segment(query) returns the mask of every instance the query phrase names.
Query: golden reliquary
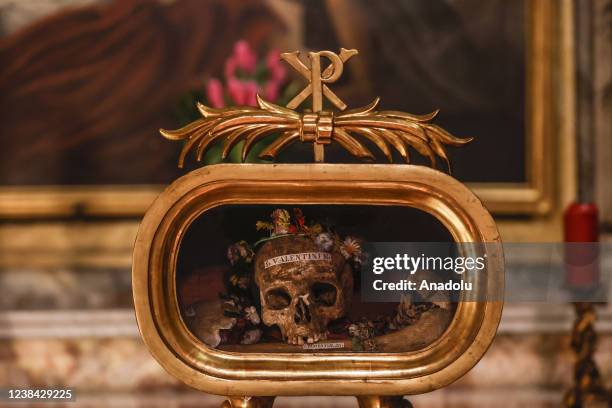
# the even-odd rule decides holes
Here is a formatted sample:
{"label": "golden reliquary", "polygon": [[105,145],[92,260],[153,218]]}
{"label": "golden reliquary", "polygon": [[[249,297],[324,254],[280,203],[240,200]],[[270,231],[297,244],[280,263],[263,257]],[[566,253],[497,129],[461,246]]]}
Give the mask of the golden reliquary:
{"label": "golden reliquary", "polygon": [[[337,54],[329,51],[309,52],[307,61],[297,52],[281,54],[282,59],[308,80],[308,85],[283,108],[258,97],[258,107],[211,108],[198,104],[202,118],[180,129],[160,131],[166,139],[184,141],[179,167],[191,151],[199,161],[212,145],[220,145],[223,158],[240,147],[243,160],[258,146],[260,158],[274,159],[292,145],[313,144],[315,164],[216,164],[193,170],[170,185],[149,208],[139,229],[133,259],[133,290],[139,330],[150,352],[169,373],[198,390],[227,397],[223,407],[272,407],[275,396],[355,395],[361,407],[410,407],[403,396],[436,390],[457,380],[477,363],[493,340],[502,313],[504,263],[496,224],[481,202],[465,185],[435,167],[439,160],[451,172],[445,146],[461,146],[471,140],[456,137],[432,123],[437,111],[423,116],[378,109],[378,99],[363,108],[349,110],[329,86],[341,76],[344,64],[358,51],[343,49]],[[372,274],[365,266],[372,261],[365,242],[439,240],[462,244],[460,253],[478,252],[486,273],[464,276],[456,298],[416,294],[372,303],[363,300],[364,274]],[[336,145],[359,159],[374,159],[373,149],[380,150],[391,162],[398,155],[409,163],[409,148],[430,161],[433,168],[411,164],[324,164],[325,147]],[[298,113],[296,108],[311,101],[311,108]],[[479,296],[493,290],[502,296]]]}

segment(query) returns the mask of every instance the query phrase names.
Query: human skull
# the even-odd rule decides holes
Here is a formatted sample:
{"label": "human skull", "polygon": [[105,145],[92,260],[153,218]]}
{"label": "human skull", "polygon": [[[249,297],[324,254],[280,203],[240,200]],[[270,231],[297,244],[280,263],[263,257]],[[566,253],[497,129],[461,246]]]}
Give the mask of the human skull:
{"label": "human skull", "polygon": [[255,279],[260,291],[262,310],[262,320],[267,326],[278,325],[285,340],[291,344],[313,343],[326,338],[328,323],[343,316],[347,310],[352,296],[353,280],[351,269],[340,253],[324,251],[308,236],[289,235],[268,241],[257,252],[255,260]]}

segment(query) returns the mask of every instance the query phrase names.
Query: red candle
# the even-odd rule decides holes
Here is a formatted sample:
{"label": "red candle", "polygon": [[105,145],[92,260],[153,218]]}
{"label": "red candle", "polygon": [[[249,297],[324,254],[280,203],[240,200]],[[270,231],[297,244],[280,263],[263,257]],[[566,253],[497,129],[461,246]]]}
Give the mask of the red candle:
{"label": "red candle", "polygon": [[[566,282],[570,287],[578,289],[591,289],[596,287],[599,280],[599,266],[598,259],[599,253],[597,245],[570,245],[566,247],[565,255],[566,269]],[[564,239],[566,243],[578,243],[599,242],[599,232],[598,211],[595,203],[572,203],[565,212],[564,219]]]}

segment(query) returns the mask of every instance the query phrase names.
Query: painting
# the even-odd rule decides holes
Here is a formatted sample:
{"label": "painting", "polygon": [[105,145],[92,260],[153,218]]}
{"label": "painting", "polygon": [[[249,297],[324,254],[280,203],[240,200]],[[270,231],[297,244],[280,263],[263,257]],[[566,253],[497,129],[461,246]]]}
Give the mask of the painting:
{"label": "painting", "polygon": [[[177,146],[160,137],[157,129],[177,127],[176,102],[188,91],[204,87],[206,79],[220,74],[236,40],[245,39],[258,51],[279,44],[296,49],[337,49],[342,46],[359,49],[360,55],[347,64],[348,73],[333,88],[351,106],[361,106],[381,95],[381,107],[420,114],[440,109],[438,124],[457,135],[476,138],[468,148],[450,151],[454,177],[470,183],[491,211],[500,214],[546,215],[554,206],[556,143],[561,117],[550,102],[555,95],[553,72],[555,51],[563,41],[555,34],[561,25],[559,7],[552,2],[454,1],[415,2],[406,0],[371,2],[357,0],[275,1],[210,1],[182,0],[171,2],[131,0],[96,3],[63,10],[0,38],[0,58],[3,68],[0,78],[0,140],[0,215],[4,217],[141,215],[162,187],[193,168],[176,169]],[[306,161],[299,151],[291,159]]]}

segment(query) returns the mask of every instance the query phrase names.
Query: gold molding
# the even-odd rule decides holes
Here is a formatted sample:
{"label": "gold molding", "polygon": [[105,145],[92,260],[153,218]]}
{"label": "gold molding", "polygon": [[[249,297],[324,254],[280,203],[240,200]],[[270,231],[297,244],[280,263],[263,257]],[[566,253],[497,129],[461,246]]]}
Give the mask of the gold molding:
{"label": "gold molding", "polygon": [[102,185],[98,186],[89,185],[85,186],[30,186],[0,187],[0,218],[12,219],[60,217],[72,217],[76,215],[93,216],[133,216],[140,217],[163,189],[163,185],[128,185],[124,186],[112,185]]}
{"label": "gold molding", "polygon": [[[194,171],[174,182],[153,204],[145,215],[136,239],[132,275],[135,309],[140,332],[151,353],[166,370],[189,385],[206,392],[224,395],[401,395],[427,392],[451,383],[471,369],[484,354],[494,338],[502,310],[502,302],[460,302],[450,325],[442,336],[424,349],[405,353],[239,353],[216,350],[207,346],[190,333],[181,317],[175,286],[177,257],[182,237],[194,219],[211,208],[228,204],[303,204],[407,206],[419,209],[433,215],[446,227],[457,242],[501,242],[493,219],[479,200],[461,183],[445,174],[422,166],[401,165],[284,164],[280,165],[224,164],[205,167]],[[473,280],[474,291],[497,290],[503,286],[504,263],[502,254],[487,248],[487,273]]]}
{"label": "gold molding", "polygon": [[[557,157],[562,153],[559,147],[560,139],[566,137],[565,128],[573,125],[573,105],[566,100],[559,103],[560,97],[573,98],[573,77],[564,74],[573,73],[573,47],[566,47],[568,41],[564,36],[571,28],[571,1],[524,1],[526,45],[525,49],[526,75],[525,91],[526,95],[526,169],[527,181],[523,183],[467,183],[470,187],[483,201],[492,213],[497,214],[543,216],[552,214],[559,203],[556,197],[557,186],[564,182],[557,169],[558,163],[574,168],[575,158],[563,154],[563,161]],[[351,18],[341,18],[339,13],[331,12],[337,34],[344,44],[362,49],[367,53],[375,52],[367,47],[367,41],[356,27],[360,27],[368,17],[349,0],[327,0],[326,4],[329,10],[341,10]],[[357,73],[358,78],[369,77],[362,62],[358,61],[347,68]]]}
{"label": "gold molding", "polygon": [[27,223],[3,223],[0,227],[0,269],[23,268],[59,269],[100,268],[120,268],[129,269],[131,265],[133,246],[138,227],[137,220],[114,220],[102,222],[63,222],[59,221]]}
{"label": "gold molding", "polygon": [[527,142],[526,161],[527,183],[472,183],[468,184],[493,213],[517,215],[521,214],[542,216],[551,214],[560,204],[556,197],[558,188],[562,183],[561,173],[557,170],[561,163],[559,159],[561,152],[559,146],[561,138],[568,135],[559,133],[565,122],[571,121],[574,115],[572,106],[568,104],[559,104],[561,93],[573,92],[573,78],[562,75],[567,71],[567,65],[573,66],[573,49],[564,47],[564,39],[560,32],[565,31],[567,22],[563,15],[572,10],[564,0],[560,2],[550,1],[525,1],[526,61],[526,138]]}

